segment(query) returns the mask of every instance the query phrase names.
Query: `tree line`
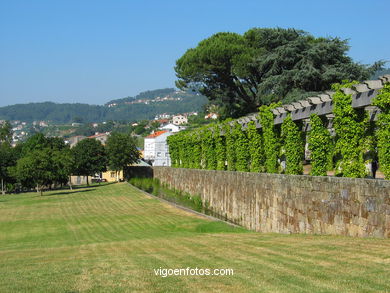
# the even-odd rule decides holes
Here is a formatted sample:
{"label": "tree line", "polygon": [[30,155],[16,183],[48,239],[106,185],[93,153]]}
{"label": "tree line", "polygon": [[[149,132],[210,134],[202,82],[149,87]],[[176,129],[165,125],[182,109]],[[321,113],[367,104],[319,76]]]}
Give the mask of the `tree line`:
{"label": "tree line", "polygon": [[2,195],[8,192],[20,190],[30,190],[34,188],[42,194],[43,190],[55,186],[63,186],[71,182],[70,175],[87,176],[91,176],[109,169],[117,173],[128,165],[139,161],[139,153],[135,145],[135,141],[131,135],[120,133],[113,133],[108,137],[105,147],[100,141],[93,139],[85,139],[80,141],[72,148],[67,145],[62,138],[56,137],[46,137],[42,134],[38,133],[32,136],[26,141],[13,147],[11,146],[12,138],[12,131],[9,122],[4,122],[0,128],[0,174]]}

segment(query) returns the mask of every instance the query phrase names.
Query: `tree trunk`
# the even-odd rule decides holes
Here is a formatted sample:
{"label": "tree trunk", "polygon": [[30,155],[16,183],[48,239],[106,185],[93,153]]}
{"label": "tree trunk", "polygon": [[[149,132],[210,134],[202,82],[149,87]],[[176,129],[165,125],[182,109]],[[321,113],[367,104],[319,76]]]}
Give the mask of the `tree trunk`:
{"label": "tree trunk", "polygon": [[5,195],[4,183],[4,179],[1,179],[1,187],[2,195]]}
{"label": "tree trunk", "polygon": [[37,189],[37,193],[39,193],[39,184],[37,184],[36,189]]}
{"label": "tree trunk", "polygon": [[72,190],[72,187],[71,176],[69,176],[69,182],[70,190]]}
{"label": "tree trunk", "polygon": [[87,186],[89,186],[88,176],[89,177],[88,175],[86,179],[87,183]]}

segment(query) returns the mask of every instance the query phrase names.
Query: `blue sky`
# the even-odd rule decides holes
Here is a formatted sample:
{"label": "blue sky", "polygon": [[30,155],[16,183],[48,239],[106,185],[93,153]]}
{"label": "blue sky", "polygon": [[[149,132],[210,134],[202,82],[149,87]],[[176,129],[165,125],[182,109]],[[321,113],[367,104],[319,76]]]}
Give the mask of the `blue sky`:
{"label": "blue sky", "polygon": [[173,69],[175,62],[188,48],[195,47],[199,41],[221,31],[243,33],[253,27],[277,27],[302,29],[316,36],[331,36],[349,40],[351,48],[349,54],[355,61],[368,64],[380,59],[390,60],[390,36],[388,18],[390,5],[389,0],[354,1],[346,0],[308,1],[304,0],[286,1],[218,0],[198,1],[172,0],[159,1],[111,0],[102,1],[77,0],[31,0],[27,1],[11,0],[0,0],[0,106],[21,103],[46,101],[103,104],[111,99],[135,95],[141,91],[174,86],[175,74]]}

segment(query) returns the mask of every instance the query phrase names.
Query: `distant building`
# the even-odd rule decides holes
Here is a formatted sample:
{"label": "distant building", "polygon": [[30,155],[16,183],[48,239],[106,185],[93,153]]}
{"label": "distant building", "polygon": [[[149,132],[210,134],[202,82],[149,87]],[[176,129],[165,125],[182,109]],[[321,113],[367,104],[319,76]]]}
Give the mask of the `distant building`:
{"label": "distant building", "polygon": [[146,162],[150,161],[153,166],[170,166],[171,164],[168,148],[167,138],[174,133],[165,130],[160,130],[162,131],[157,131],[144,138],[144,158]]}
{"label": "distant building", "polygon": [[67,141],[71,148],[75,146],[78,142],[88,137],[84,136],[78,135],[80,136],[74,136],[69,138]]}
{"label": "distant building", "polygon": [[159,114],[155,116],[154,120],[165,119],[170,119],[171,117],[171,115],[166,113],[161,113],[163,114]]}
{"label": "distant building", "polygon": [[188,123],[188,120],[186,116],[181,115],[177,115],[172,117],[172,123],[175,125],[180,125]]}
{"label": "distant building", "polygon": [[173,133],[180,132],[178,131],[184,130],[187,128],[184,126],[175,125],[172,123],[170,123],[166,125],[160,128],[160,129],[165,130],[167,130]]}
{"label": "distant building", "polygon": [[216,113],[210,113],[208,114],[203,118],[208,119],[212,119],[214,120],[218,118],[220,116]]}
{"label": "distant building", "polygon": [[104,145],[105,145],[107,140],[110,133],[108,132],[104,133],[95,133],[95,135],[87,137],[90,138],[95,139],[99,141]]}

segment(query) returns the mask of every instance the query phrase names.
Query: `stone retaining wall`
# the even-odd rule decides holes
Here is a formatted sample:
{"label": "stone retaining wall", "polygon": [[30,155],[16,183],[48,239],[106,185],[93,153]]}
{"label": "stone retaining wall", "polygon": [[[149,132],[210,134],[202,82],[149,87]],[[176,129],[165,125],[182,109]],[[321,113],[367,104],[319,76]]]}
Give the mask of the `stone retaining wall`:
{"label": "stone retaining wall", "polygon": [[390,181],[381,180],[287,175],[187,169],[164,167],[153,167],[153,176],[173,188],[201,196],[203,202],[207,202],[213,212],[249,229],[261,232],[294,233],[327,234],[366,237],[390,237]]}

